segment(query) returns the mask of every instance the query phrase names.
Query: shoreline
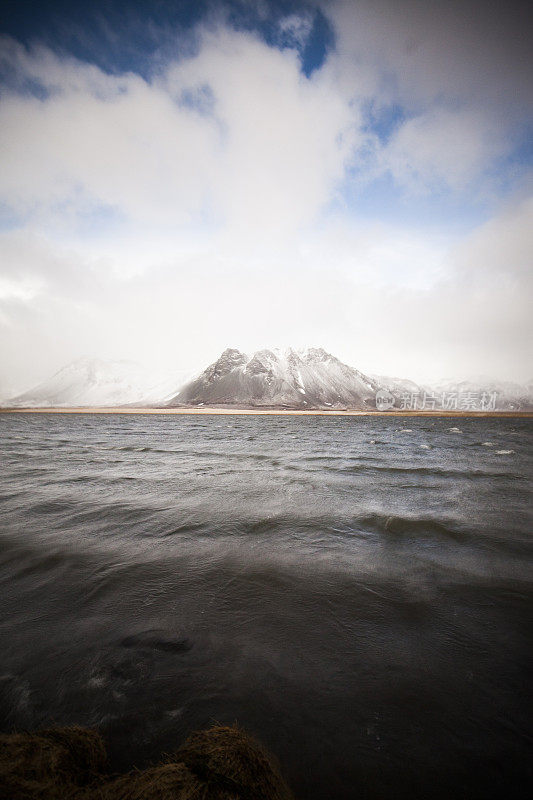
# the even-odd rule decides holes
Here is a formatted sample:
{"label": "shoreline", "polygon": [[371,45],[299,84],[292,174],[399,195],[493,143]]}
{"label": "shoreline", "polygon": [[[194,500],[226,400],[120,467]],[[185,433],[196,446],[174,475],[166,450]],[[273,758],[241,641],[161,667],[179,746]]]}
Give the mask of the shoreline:
{"label": "shoreline", "polygon": [[230,415],[281,416],[378,416],[467,418],[488,417],[533,418],[533,411],[467,411],[451,410],[447,411],[431,410],[404,410],[392,409],[387,411],[335,409],[336,410],[314,409],[238,408],[228,407],[118,407],[85,407],[40,407],[30,408],[12,407],[0,408],[0,414],[107,414],[148,415]]}

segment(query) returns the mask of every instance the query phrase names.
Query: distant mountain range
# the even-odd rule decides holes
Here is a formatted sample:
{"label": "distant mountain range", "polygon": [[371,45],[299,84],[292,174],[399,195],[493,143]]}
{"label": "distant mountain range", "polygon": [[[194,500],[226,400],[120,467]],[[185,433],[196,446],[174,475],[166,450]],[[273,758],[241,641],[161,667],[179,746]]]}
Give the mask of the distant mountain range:
{"label": "distant mountain range", "polygon": [[94,407],[162,404],[175,394],[177,388],[186,379],[183,373],[174,373],[169,376],[155,376],[134,361],[107,361],[98,359],[82,358],[69,364],[35,387],[2,403],[3,406],[29,407]]}
{"label": "distant mountain range", "polygon": [[523,385],[483,378],[460,382],[446,381],[432,386],[420,385],[407,379],[365,374],[345,364],[321,348],[309,348],[301,350],[261,350],[250,356],[231,348],[225,350],[217,360],[198,375],[187,380],[185,374],[174,372],[157,380],[134,362],[122,361],[110,362],[92,359],[80,359],[70,364],[33,389],[4,402],[2,406],[19,407],[144,406],[197,407],[208,406],[254,408],[387,410],[391,409],[487,411],[494,410],[533,410],[533,384]]}

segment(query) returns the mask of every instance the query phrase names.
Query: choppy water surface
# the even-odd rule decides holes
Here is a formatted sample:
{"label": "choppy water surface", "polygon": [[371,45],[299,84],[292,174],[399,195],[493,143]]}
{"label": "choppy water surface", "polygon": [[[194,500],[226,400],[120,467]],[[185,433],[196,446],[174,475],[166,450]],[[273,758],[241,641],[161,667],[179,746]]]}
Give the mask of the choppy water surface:
{"label": "choppy water surface", "polygon": [[107,738],[115,770],[144,765],[176,747],[192,729],[236,720],[276,752],[298,798],[501,798],[528,796],[530,737],[526,681],[531,652],[531,495],[533,424],[523,419],[445,419],[381,417],[125,416],[6,414],[1,416],[0,703],[3,730],[75,723],[98,727]]}

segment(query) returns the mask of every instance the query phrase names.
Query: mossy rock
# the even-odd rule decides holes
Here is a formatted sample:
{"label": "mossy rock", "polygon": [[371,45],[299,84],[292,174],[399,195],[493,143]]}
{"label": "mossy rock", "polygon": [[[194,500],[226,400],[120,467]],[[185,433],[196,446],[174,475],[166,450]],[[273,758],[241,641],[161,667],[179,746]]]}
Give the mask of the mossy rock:
{"label": "mossy rock", "polygon": [[41,800],[56,800],[78,795],[80,788],[93,784],[100,778],[106,763],[106,754],[102,740],[97,732],[77,727],[70,727],[7,735],[0,735],[0,800],[32,800],[37,797]]}
{"label": "mossy rock", "polygon": [[215,727],[208,730],[193,733],[176,754],[176,760],[183,762],[196,777],[198,781],[209,790],[206,796],[217,798],[235,797],[242,798],[265,798],[265,800],[286,800],[292,796],[282,777],[278,766],[273,757],[262,746],[243,731],[235,727]]}
{"label": "mossy rock", "polygon": [[266,750],[243,731],[235,727],[215,727],[191,735],[173,757],[160,765],[114,778],[102,774],[105,767],[105,748],[97,732],[80,728],[66,728],[0,736],[0,800],[143,800],[292,800],[292,796],[273,757]]}

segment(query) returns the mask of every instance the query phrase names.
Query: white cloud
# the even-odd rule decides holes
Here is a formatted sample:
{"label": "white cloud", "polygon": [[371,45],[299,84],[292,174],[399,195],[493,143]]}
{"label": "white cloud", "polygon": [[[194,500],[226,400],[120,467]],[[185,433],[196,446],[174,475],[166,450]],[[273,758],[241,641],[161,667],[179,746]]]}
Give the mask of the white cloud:
{"label": "white cloud", "polygon": [[529,280],[533,284],[533,197],[527,196],[508,203],[499,214],[480,227],[463,243],[456,256],[459,268],[467,274],[474,275],[478,281],[486,281],[501,280],[502,276],[507,276],[517,281]]}
{"label": "white cloud", "polygon": [[281,19],[279,23],[279,29],[281,36],[282,43],[286,46],[295,46],[301,49],[305,46],[313,27],[314,20],[313,16],[310,12],[306,14],[291,14]]}
{"label": "white cloud", "polygon": [[[329,198],[336,182],[343,176],[344,164],[358,141],[353,111],[335,89],[334,77],[326,68],[309,81],[301,74],[296,51],[271,49],[251,35],[223,30],[204,34],[198,56],[171,64],[151,85],[137,75],[109,76],[92,67],[69,60],[63,62],[42,47],[28,56],[21,47],[10,46],[10,61],[25,75],[39,80],[51,96],[43,100],[20,94],[5,97],[0,112],[0,145],[6,161],[0,184],[1,198],[20,214],[56,218],[70,213],[88,215],[95,209],[109,208],[133,223],[186,228],[208,220],[235,233],[268,238],[310,223]],[[204,90],[213,97],[213,114],[181,101]]]}
{"label": "white cloud", "polygon": [[[455,76],[441,75],[445,49],[437,31],[426,40],[427,18],[417,5],[412,42],[394,10],[376,22],[371,5],[360,3],[361,17],[334,6],[340,50],[308,79],[302,75],[296,49],[272,49],[252,35],[215,26],[198,34],[198,52],[168,63],[150,83],[135,74],[114,76],[40,47],[29,51],[10,41],[2,51],[23,84],[26,78],[43,85],[43,99],[14,91],[3,96],[0,108],[0,137],[4,166],[0,179],[0,197],[20,219],[20,229],[0,233],[0,363],[13,384],[21,390],[81,354],[132,359],[188,370],[205,364],[230,344],[250,350],[266,346],[320,344],[364,371],[401,374],[418,379],[483,372],[521,378],[529,377],[529,284],[531,203],[521,200],[463,239],[419,227],[359,219],[337,197],[350,169],[390,170],[397,181],[412,191],[428,191],[443,184],[462,192],[506,149],[508,127],[499,123],[498,92],[484,82],[479,104],[467,101],[480,81],[470,77],[457,96],[460,76],[471,75],[464,57]],[[382,148],[364,126],[364,101],[385,105],[403,98],[410,115]],[[422,76],[420,55],[436,37],[436,63]],[[288,20],[291,36],[305,36],[305,24]]]}
{"label": "white cloud", "polygon": [[343,177],[345,164],[354,148],[364,140],[357,130],[357,117],[336,88],[334,75],[327,66],[308,80],[301,74],[298,58],[293,50],[279,51],[268,47],[251,37],[225,32],[206,36],[199,57],[170,69],[167,76],[168,89],[177,93],[185,86],[209,84],[215,97],[215,115],[222,128],[222,141],[217,153],[217,166],[211,176],[215,206],[227,227],[240,237],[280,238],[311,222],[330,197],[336,183]]}
{"label": "white cloud", "polygon": [[462,111],[451,111],[440,108],[429,111],[405,122],[398,130],[381,154],[382,168],[389,169],[396,180],[413,191],[431,192],[447,186],[455,190],[463,190],[493,164],[494,159],[506,149],[499,131],[491,126],[485,115]]}
{"label": "white cloud", "polygon": [[332,0],[322,5],[335,27],[337,38],[337,67],[344,90],[359,100],[365,96],[376,115],[393,107],[401,112],[391,141],[376,153],[376,170],[390,170],[397,183],[409,191],[432,191],[439,187],[462,191],[477,180],[485,191],[490,191],[487,172],[512,153],[524,136],[527,125],[532,125],[533,85],[530,79],[533,63],[529,37],[531,13],[517,4],[484,6],[473,0],[451,0],[445,3],[429,3],[424,0],[357,0]]}
{"label": "white cloud", "polygon": [[[5,161],[0,187],[2,199],[19,213],[56,218],[70,210],[83,213],[92,206],[110,206],[134,221],[186,224],[201,208],[219,135],[212,125],[188,109],[179,108],[165,92],[148,85],[139,77],[119,78],[103,97],[94,91],[92,76],[93,68],[88,68],[87,81],[74,89],[65,88],[44,101],[28,96],[12,96],[4,99],[0,112],[0,143]],[[46,66],[41,74],[46,78]]]}

